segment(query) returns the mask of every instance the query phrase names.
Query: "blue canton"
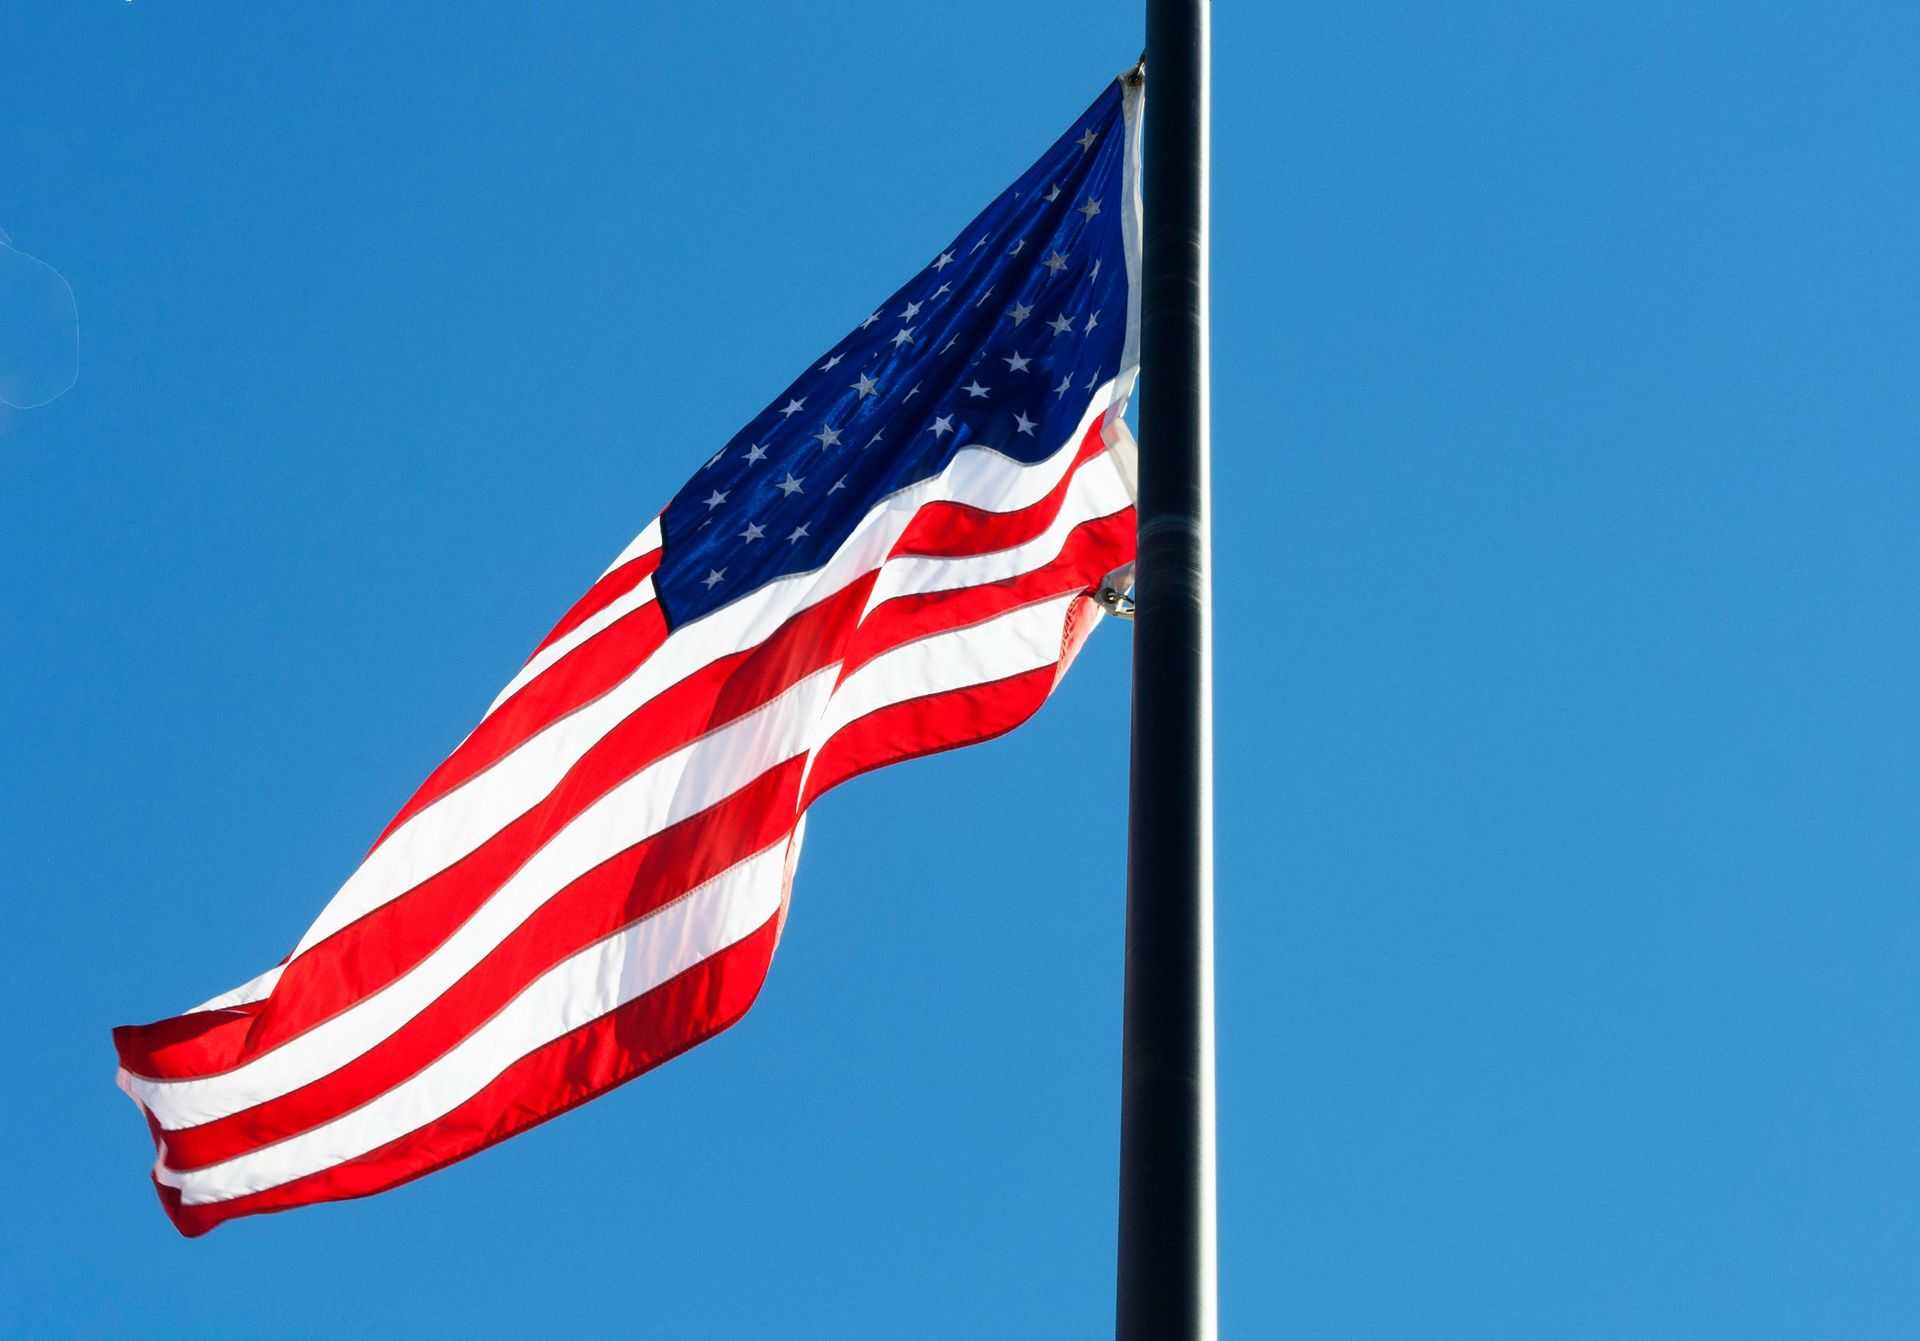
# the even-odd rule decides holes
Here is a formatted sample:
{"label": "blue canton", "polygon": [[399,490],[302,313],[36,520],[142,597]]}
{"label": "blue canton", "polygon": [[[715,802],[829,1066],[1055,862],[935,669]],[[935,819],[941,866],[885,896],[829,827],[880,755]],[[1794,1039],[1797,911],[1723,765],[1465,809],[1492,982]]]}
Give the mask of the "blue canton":
{"label": "blue canton", "polygon": [[1115,83],[1011,189],[994,201],[939,255],[795,381],[684,485],[662,516],[665,549],[654,582],[670,628],[680,626],[781,576],[819,568],[881,499],[940,472],[963,447],[983,445],[1029,464],[1066,448],[1095,388],[1116,375],[1123,353],[1129,293],[1121,223],[1126,140],[1120,87]]}

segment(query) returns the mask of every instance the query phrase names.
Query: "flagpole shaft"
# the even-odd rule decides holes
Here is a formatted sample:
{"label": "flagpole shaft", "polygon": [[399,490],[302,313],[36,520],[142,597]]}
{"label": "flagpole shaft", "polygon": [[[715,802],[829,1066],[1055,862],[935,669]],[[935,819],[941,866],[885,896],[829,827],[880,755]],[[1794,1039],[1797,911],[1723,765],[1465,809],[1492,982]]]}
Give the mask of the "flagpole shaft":
{"label": "flagpole shaft", "polygon": [[1217,1334],[1212,981],[1212,869],[1208,298],[1209,0],[1146,0],[1146,63],[1152,90],[1144,130],[1141,428],[1123,1057],[1117,1333],[1121,1341],[1213,1337]]}

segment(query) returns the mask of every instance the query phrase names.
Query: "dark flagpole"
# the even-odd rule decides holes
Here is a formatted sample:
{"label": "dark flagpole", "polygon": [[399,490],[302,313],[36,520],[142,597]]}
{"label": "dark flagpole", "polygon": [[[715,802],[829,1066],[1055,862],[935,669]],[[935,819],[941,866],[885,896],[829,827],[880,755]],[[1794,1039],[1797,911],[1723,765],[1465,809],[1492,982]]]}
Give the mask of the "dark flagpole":
{"label": "dark flagpole", "polygon": [[1144,128],[1140,448],[1123,1058],[1117,1331],[1121,1341],[1213,1337],[1217,1331],[1215,1241],[1209,518],[1208,270],[1209,0],[1146,0],[1146,64],[1152,84]]}

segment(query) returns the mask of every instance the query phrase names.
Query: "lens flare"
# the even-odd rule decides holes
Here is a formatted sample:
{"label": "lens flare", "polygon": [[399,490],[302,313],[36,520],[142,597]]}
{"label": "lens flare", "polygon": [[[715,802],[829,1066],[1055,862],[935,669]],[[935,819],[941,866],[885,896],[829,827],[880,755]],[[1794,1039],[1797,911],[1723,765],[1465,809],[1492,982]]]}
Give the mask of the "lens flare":
{"label": "lens flare", "polygon": [[0,403],[21,410],[45,405],[71,389],[78,376],[78,317],[72,289],[55,268],[13,246],[11,238],[0,230]]}

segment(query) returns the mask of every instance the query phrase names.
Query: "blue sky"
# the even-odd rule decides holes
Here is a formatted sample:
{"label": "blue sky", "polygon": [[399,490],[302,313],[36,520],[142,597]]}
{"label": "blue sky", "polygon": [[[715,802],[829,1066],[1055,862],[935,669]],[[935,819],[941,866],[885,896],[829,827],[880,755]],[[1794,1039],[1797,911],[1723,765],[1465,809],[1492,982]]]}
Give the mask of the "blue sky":
{"label": "blue sky", "polygon": [[[273,962],[567,603],[727,434],[1029,163],[1141,46],[1138,7],[1080,3],[302,7],[31,0],[0,15],[0,230],[71,281],[82,330],[79,381],[51,405],[0,414],[0,878],[11,922],[0,943],[11,1213],[0,1235],[0,1317],[28,1336],[665,1334],[1097,1337],[1112,1326],[1128,633],[1103,629],[1043,715],[1004,741],[863,778],[817,807],[782,947],[759,1005],[733,1032],[591,1106],[395,1194],[176,1237],[152,1199],[143,1127],[112,1084],[108,1027],[170,1013]],[[1920,1331],[1920,1067],[1916,1063],[1920,424],[1920,13],[1905,5],[1533,6],[1223,6],[1216,23],[1215,264],[1222,1318],[1243,1337],[1900,1337]]]}

